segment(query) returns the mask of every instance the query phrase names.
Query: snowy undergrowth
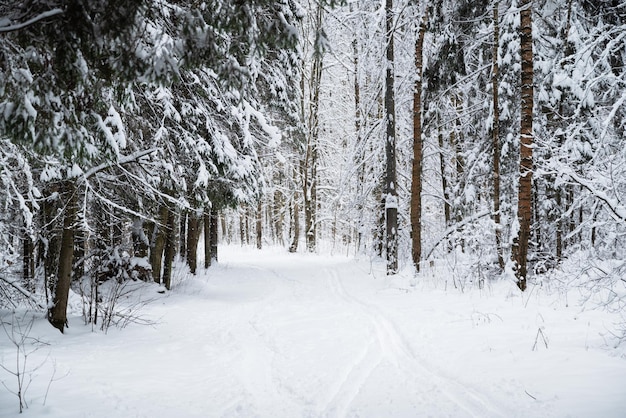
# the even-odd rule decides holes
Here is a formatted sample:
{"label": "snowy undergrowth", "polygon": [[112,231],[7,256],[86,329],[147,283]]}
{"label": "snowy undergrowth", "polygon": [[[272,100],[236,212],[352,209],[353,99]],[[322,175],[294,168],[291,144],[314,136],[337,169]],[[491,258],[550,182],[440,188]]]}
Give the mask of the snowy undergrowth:
{"label": "snowy undergrowth", "polygon": [[[155,299],[141,311],[154,325],[111,329],[107,336],[82,325],[81,313],[75,311],[66,334],[62,336],[39,316],[29,334],[50,345],[32,354],[28,362],[43,363],[29,389],[25,416],[76,417],[142,416],[149,417],[344,417],[418,417],[422,416],[477,417],[622,417],[626,408],[626,361],[620,348],[616,349],[613,331],[620,314],[606,310],[586,308],[585,301],[546,278],[521,294],[513,282],[487,280],[481,284],[466,279],[464,288],[452,285],[466,270],[447,261],[437,260],[414,279],[408,267],[394,277],[385,276],[384,263],[364,257],[357,261],[347,257],[288,253],[276,247],[261,251],[248,248],[224,247],[220,254],[220,263],[193,277],[183,265],[178,263],[171,293],[159,294],[156,286],[147,286],[138,293]],[[14,416],[18,407],[12,394],[0,391],[0,416]],[[0,334],[0,358],[4,364],[15,353]],[[10,384],[6,374],[0,378]]]}

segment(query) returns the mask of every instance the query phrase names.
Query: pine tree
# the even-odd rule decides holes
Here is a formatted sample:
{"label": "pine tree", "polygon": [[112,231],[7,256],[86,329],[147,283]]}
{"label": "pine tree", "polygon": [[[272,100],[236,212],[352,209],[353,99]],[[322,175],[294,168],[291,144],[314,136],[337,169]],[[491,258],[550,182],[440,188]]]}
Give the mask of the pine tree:
{"label": "pine tree", "polygon": [[422,17],[419,27],[419,31],[415,45],[415,61],[416,73],[414,89],[413,108],[413,153],[411,187],[411,228],[412,250],[412,260],[417,272],[419,272],[420,268],[422,249],[422,240],[421,236],[422,224],[422,164],[423,154],[422,131],[422,98],[423,54],[424,40],[426,32],[428,14],[427,16],[427,8]]}
{"label": "pine tree", "polygon": [[516,264],[516,274],[518,287],[524,292],[527,285],[528,268],[527,268],[532,216],[532,207],[531,203],[533,191],[532,183],[533,165],[533,103],[534,99],[533,80],[533,52],[532,17],[533,5],[532,0],[521,0],[520,5],[520,44],[522,61],[521,82],[522,89],[521,102],[520,155],[519,189],[518,196],[518,218],[519,228],[513,249],[513,253]]}

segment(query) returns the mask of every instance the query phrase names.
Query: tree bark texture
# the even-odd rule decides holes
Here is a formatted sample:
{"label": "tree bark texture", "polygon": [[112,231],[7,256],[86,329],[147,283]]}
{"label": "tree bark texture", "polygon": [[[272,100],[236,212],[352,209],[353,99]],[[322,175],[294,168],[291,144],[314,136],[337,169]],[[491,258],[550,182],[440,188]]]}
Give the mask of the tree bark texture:
{"label": "tree bark texture", "polygon": [[[421,217],[422,169],[423,150],[422,131],[422,84],[423,62],[423,46],[427,22],[427,12],[424,13],[415,46],[415,58],[416,75],[414,87],[413,108],[413,153],[411,187],[410,212],[411,228],[412,258],[413,263],[417,272],[420,272],[420,264],[422,251],[421,240],[422,221]],[[442,173],[444,192],[446,188],[444,168],[442,164]]]}
{"label": "tree bark texture", "polygon": [[495,2],[493,9],[494,41],[492,67],[492,90],[493,110],[492,133],[493,159],[493,205],[494,211],[493,216],[495,227],[495,237],[497,254],[499,267],[503,269],[505,265],[504,260],[502,244],[502,234],[500,204],[500,156],[499,121],[500,117],[499,106],[499,66],[498,61],[499,39],[499,16],[498,12],[499,2]]}
{"label": "tree bark texture", "polygon": [[275,240],[278,245],[283,246],[284,244],[283,224],[284,218],[283,212],[284,202],[284,198],[281,191],[276,190],[274,194],[273,209],[273,218],[275,234]]}
{"label": "tree bark texture", "polygon": [[60,241],[60,233],[56,215],[57,203],[53,198],[59,190],[56,185],[48,190],[42,204],[42,217],[43,231],[42,236],[39,240],[39,260],[43,263],[44,271],[44,278],[46,293],[46,302],[49,303],[48,290],[52,295],[56,281],[55,279],[58,268],[58,257]]}
{"label": "tree bark texture", "polygon": [[209,245],[210,249],[209,256],[211,261],[210,264],[216,263],[218,260],[218,237],[219,217],[219,213],[217,208],[212,208],[210,212],[210,220],[209,218],[210,226],[209,231],[210,239]]}
{"label": "tree bark texture", "polygon": [[179,248],[179,254],[183,259],[186,255],[186,246],[187,216],[187,211],[182,209],[180,216],[180,222],[179,229],[180,233],[179,242],[180,243]]}
{"label": "tree bark texture", "polygon": [[530,238],[532,210],[533,134],[533,101],[534,97],[533,82],[532,13],[532,0],[522,0],[520,4],[520,12],[521,32],[520,36],[521,54],[521,120],[520,143],[520,173],[518,197],[518,213],[519,231],[514,247],[514,252],[516,264],[516,272],[517,284],[521,291],[526,290],[527,280],[527,267],[528,249]]}
{"label": "tree bark texture", "polygon": [[444,152],[444,136],[438,119],[438,142],[440,150],[439,154],[440,164],[440,168],[442,180],[442,189],[444,200],[444,218],[446,230],[451,224],[451,209],[449,193],[449,189],[448,180],[446,176],[446,162]]}
{"label": "tree bark texture", "polygon": [[222,231],[222,240],[226,242],[228,244],[230,244],[232,240],[232,236],[233,232],[231,228],[229,223],[226,220],[226,218],[223,212],[222,213],[219,217],[219,222],[221,223]]}
{"label": "tree bark texture", "polygon": [[[319,128],[319,100],[323,67],[323,55],[324,51],[317,49],[319,44],[317,39],[316,39],[311,70],[309,92],[310,96],[309,105],[307,147],[306,154],[304,184],[305,238],[307,251],[311,252],[315,252],[316,248],[317,226],[317,176],[318,154]],[[322,30],[322,24],[324,9],[320,3],[317,8],[315,26],[318,36]]]}
{"label": "tree bark texture", "polygon": [[292,241],[288,251],[291,253],[297,252],[300,236],[300,222],[299,215],[300,209],[298,203],[297,198],[293,197],[293,204],[291,212],[292,214]]}
{"label": "tree bark texture", "polygon": [[154,225],[151,242],[150,255],[150,262],[152,269],[153,278],[156,283],[161,283],[161,278],[163,254],[165,243],[165,228],[168,221],[169,211],[166,205],[162,204],[159,209],[159,216],[158,221]]}
{"label": "tree bark texture", "polygon": [[204,268],[206,269],[211,266],[211,215],[206,208],[204,215],[204,229],[203,233],[204,241]]}
{"label": "tree bark texture", "polygon": [[239,226],[240,238],[240,242],[241,246],[243,246],[245,242],[245,229],[243,217],[242,212],[243,211],[239,210]]}
{"label": "tree bark texture", "polygon": [[76,216],[76,189],[73,180],[67,180],[63,183],[62,190],[62,195],[66,205],[63,218],[63,228],[60,245],[58,272],[57,273],[57,280],[53,297],[53,305],[50,309],[48,314],[49,322],[63,334],[67,321],[67,307],[73,267],[74,253],[74,232]]}
{"label": "tree bark texture", "polygon": [[36,289],[34,278],[35,267],[34,252],[34,246],[29,227],[24,221],[23,239],[23,253],[22,251],[23,258],[22,262],[23,272],[23,283],[26,289],[33,293]]}
{"label": "tree bark texture", "polygon": [[79,218],[78,211],[76,215],[76,225],[74,229],[74,252],[73,273],[73,277],[77,279],[82,278],[85,274],[86,237],[86,233],[82,227],[83,223]]}
{"label": "tree bark texture", "polygon": [[187,262],[191,273],[195,275],[197,270],[197,248],[201,231],[201,224],[202,222],[200,216],[193,211],[188,214],[187,244]]}
{"label": "tree bark texture", "polygon": [[385,111],[386,139],[385,143],[386,159],[385,190],[386,248],[387,272],[388,275],[397,273],[398,267],[397,253],[398,247],[397,214],[398,208],[396,184],[396,148],[395,125],[395,103],[394,80],[394,37],[393,31],[394,25],[393,0],[386,0],[385,6],[386,18],[386,36],[387,40],[386,57],[385,100]]}
{"label": "tree bark texture", "polygon": [[261,199],[259,199],[257,207],[256,216],[256,246],[258,250],[262,249],[262,217],[263,213],[262,208],[263,210]]}
{"label": "tree bark texture", "polygon": [[162,281],[167,290],[171,290],[171,282],[173,266],[173,262],[176,252],[176,227],[177,221],[176,213],[170,209],[168,209],[168,216],[165,231],[165,242],[163,268],[163,279]]}
{"label": "tree bark texture", "polygon": [[[556,234],[556,258],[558,263],[562,260],[565,243],[563,236],[565,232],[565,222],[562,215],[567,211],[567,207],[564,207],[566,199],[563,198],[564,190],[571,190],[572,185],[565,185],[565,187],[557,187],[555,191],[556,197],[555,195],[556,204],[560,211],[559,218],[557,221]],[[568,0],[567,18],[566,24],[562,36],[562,40],[565,46],[565,57],[569,58],[573,52],[571,43],[568,40],[568,38],[571,26],[572,0]],[[564,96],[568,93],[563,92],[560,100],[557,117],[561,119],[562,124],[567,118],[563,104],[565,100]],[[559,137],[558,146],[562,147],[565,140],[565,135],[561,134]]]}

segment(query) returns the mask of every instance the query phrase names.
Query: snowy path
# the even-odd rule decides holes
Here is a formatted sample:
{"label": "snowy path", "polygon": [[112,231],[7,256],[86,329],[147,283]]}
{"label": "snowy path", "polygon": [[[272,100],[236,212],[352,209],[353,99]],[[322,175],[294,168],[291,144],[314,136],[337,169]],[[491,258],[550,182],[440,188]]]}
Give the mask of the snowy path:
{"label": "snowy path", "polygon": [[[46,406],[41,405],[49,377],[49,361],[29,389],[30,407],[24,416],[83,417],[527,417],[593,416],[620,417],[626,410],[626,361],[577,346],[578,339],[559,348],[559,336],[551,332],[553,348],[541,352],[529,350],[537,329],[532,327],[538,315],[515,299],[418,289],[408,293],[379,272],[372,274],[369,263],[357,263],[348,259],[286,254],[276,251],[246,251],[230,248],[223,252],[221,264],[198,276],[180,281],[173,291],[144,308],[146,315],[158,321],[154,327],[134,326],[105,335],[88,332],[76,317],[65,337],[52,332],[44,322],[34,329],[52,344],[48,355],[56,360],[57,375],[69,375],[52,383]],[[0,416],[13,416],[15,403],[8,393],[0,391]],[[532,319],[517,328],[512,324],[529,315]],[[547,323],[554,309],[539,312]],[[553,323],[561,327],[567,318],[557,315]],[[0,345],[4,357],[11,353],[4,345]],[[561,378],[551,373],[566,373]]]}

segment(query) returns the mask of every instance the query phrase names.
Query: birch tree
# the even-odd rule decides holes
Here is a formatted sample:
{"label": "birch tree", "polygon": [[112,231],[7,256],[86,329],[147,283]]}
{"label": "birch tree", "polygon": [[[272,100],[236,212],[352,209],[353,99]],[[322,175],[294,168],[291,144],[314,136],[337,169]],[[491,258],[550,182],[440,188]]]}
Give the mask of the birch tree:
{"label": "birch tree", "polygon": [[386,225],[386,245],[387,275],[395,274],[398,269],[398,204],[396,162],[396,134],[394,76],[394,15],[393,0],[385,0],[386,55],[385,100],[385,148],[386,160],[384,205]]}

